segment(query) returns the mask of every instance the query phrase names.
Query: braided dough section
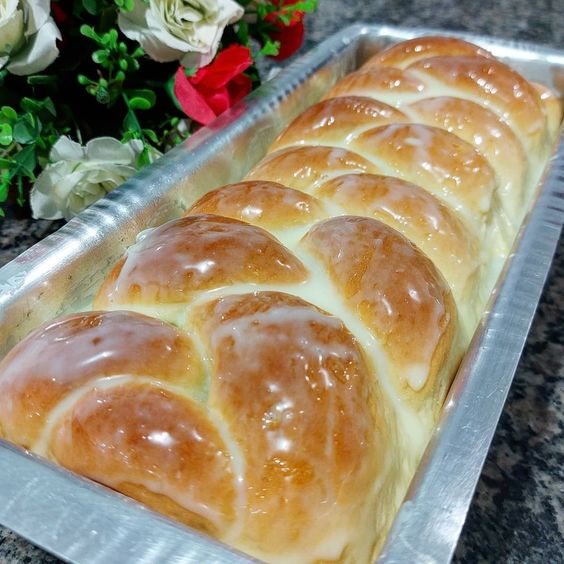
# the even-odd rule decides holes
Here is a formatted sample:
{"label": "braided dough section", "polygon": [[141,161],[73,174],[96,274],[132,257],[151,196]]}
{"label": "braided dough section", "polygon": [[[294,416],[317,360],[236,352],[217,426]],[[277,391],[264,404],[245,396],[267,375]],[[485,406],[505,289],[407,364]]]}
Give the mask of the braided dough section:
{"label": "braided dough section", "polygon": [[423,38],[391,47],[336,84],[324,98],[287,127],[244,181],[212,190],[190,208],[185,216],[143,233],[112,270],[98,292],[92,312],[67,316],[39,329],[14,348],[0,364],[0,435],[264,560],[275,562],[371,561],[380,548],[435,425],[458,364],[481,315],[501,263],[509,249],[555,135],[561,110],[548,89],[530,84],[480,48],[455,39]]}

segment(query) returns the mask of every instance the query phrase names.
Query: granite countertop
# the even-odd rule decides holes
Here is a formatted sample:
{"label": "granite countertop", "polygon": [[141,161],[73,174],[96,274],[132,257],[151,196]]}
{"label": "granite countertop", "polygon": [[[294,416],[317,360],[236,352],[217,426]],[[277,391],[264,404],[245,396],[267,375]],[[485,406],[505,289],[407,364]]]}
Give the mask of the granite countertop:
{"label": "granite countertop", "polygon": [[[564,374],[564,325],[562,319],[564,300],[564,243],[561,239],[538,310],[489,454],[454,558],[454,562],[564,562],[564,422],[562,378]],[[457,30],[506,38],[532,41],[564,50],[564,3],[556,0],[500,0],[487,6],[483,2],[447,0],[423,0],[405,1],[321,0],[318,12],[307,21],[308,31],[304,51],[345,26],[361,21],[407,26]],[[25,219],[0,219],[0,266],[60,226],[60,222],[36,221]],[[29,562],[52,563],[58,560],[4,528],[0,527],[0,562],[12,563]]]}

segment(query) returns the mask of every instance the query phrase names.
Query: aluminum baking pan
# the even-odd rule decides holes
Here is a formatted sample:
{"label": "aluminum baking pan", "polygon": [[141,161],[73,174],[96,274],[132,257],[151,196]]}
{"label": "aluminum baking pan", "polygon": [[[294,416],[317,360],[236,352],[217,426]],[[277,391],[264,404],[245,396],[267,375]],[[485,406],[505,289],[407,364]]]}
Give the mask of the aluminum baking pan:
{"label": "aluminum baking pan", "polygon": [[[257,161],[285,123],[321,96],[336,80],[362,63],[370,54],[392,43],[419,35],[445,33],[441,31],[358,24],[331,37],[228,112],[59,230],[0,269],[0,356],[40,323],[59,314],[86,309],[98,285],[110,266],[135,239],[137,232],[178,215],[205,191],[240,178]],[[534,203],[452,387],[443,415],[393,526],[379,560],[383,562],[447,562],[451,559],[540,297],[564,219],[564,141],[552,157]],[[237,562],[251,559],[203,535],[158,515],[128,498],[49,463],[13,445],[0,441],[0,523],[50,552],[71,562]],[[538,80],[558,90],[564,83],[564,53],[532,45],[464,34],[453,34],[478,43],[531,79]]]}

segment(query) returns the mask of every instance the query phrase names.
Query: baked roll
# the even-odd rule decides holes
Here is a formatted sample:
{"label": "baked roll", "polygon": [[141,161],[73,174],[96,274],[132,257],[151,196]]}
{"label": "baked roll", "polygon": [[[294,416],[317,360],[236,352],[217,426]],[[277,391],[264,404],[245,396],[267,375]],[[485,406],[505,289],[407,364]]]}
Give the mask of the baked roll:
{"label": "baked roll", "polygon": [[0,432],[3,437],[122,492],[175,519],[206,532],[258,558],[272,562],[370,562],[379,551],[435,425],[459,363],[523,217],[555,137],[561,113],[555,96],[543,86],[531,84],[483,49],[460,40],[434,37],[405,42],[378,54],[330,89],[324,99],[298,116],[278,137],[264,158],[239,182],[211,190],[177,219],[142,233],[106,277],[93,303],[93,311],[66,316],[36,330],[13,349],[0,364]]}

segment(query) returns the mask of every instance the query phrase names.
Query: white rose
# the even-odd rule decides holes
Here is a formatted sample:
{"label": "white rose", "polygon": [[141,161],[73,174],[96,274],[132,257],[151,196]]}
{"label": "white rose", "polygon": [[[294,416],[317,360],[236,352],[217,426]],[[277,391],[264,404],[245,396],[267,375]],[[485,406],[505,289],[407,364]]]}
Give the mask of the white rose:
{"label": "white rose", "polygon": [[129,38],[138,42],[151,58],[160,62],[179,60],[184,67],[201,67],[210,63],[215,55],[225,27],[241,18],[244,12],[243,8],[232,0],[147,0],[136,0],[132,11],[119,13],[118,24],[122,32]]}
{"label": "white rose", "polygon": [[43,70],[55,60],[59,52],[56,45],[57,39],[61,40],[61,34],[54,21],[50,16],[50,0],[0,0],[0,68],[6,67],[9,72],[16,75],[29,75]]}
{"label": "white rose", "polygon": [[57,141],[50,152],[50,158],[53,162],[44,169],[38,177],[31,191],[30,202],[34,218],[55,219],[64,218],[68,220],[121,184],[136,172],[136,161],[143,149],[143,143],[139,140],[132,140],[123,145],[119,140],[109,137],[102,137],[91,140],[84,147],[63,135]]}

